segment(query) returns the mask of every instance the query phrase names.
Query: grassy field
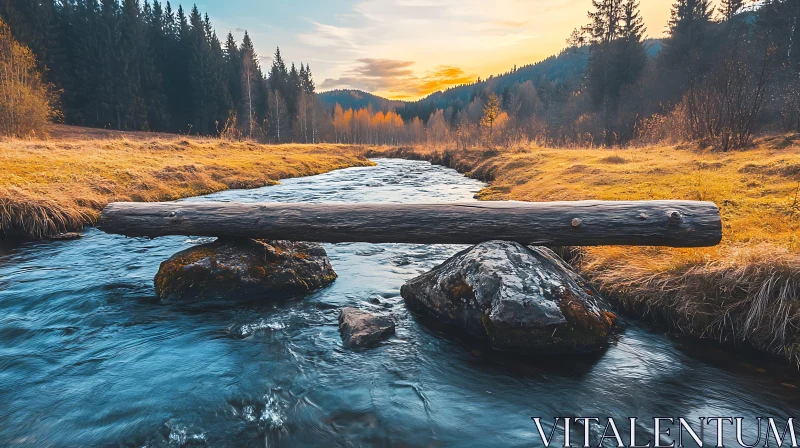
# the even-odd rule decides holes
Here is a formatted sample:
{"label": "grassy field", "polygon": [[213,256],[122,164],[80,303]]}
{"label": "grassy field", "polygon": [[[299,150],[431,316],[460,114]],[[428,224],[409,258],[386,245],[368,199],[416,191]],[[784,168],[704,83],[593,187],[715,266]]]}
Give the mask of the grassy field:
{"label": "grassy field", "polygon": [[762,139],[750,150],[726,153],[703,152],[690,147],[663,146],[617,150],[595,149],[555,149],[528,147],[512,151],[492,150],[447,151],[420,147],[381,150],[380,155],[430,160],[449,166],[492,183],[480,193],[480,199],[539,201],[599,199],[612,200],[679,199],[713,201],[720,207],[724,226],[724,241],[719,247],[694,249],[639,247],[600,247],[562,250],[573,263],[621,306],[641,315],[646,315],[670,324],[679,332],[731,342],[744,342],[760,350],[787,357],[800,366],[800,174],[800,136],[782,136]]}
{"label": "grassy field", "polygon": [[317,174],[346,167],[372,165],[361,155],[364,149],[340,145],[266,145],[146,133],[114,132],[65,126],[53,126],[48,138],[39,140],[0,140],[0,236],[16,238],[41,238],[80,228],[95,223],[104,205],[116,201],[162,201],[200,195],[232,188],[253,188],[277,183],[280,179]]}

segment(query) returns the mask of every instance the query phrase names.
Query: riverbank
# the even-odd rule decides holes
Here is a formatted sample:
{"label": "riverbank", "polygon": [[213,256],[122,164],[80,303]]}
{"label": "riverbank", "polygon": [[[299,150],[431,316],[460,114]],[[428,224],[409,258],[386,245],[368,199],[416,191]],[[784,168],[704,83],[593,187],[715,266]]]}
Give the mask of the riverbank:
{"label": "riverbank", "polygon": [[679,199],[713,201],[720,207],[724,226],[724,243],[714,248],[687,249],[640,247],[597,247],[563,251],[575,266],[595,283],[623,309],[667,324],[681,334],[752,346],[758,350],[783,357],[800,366],[800,198],[800,138],[784,136],[760,140],[755,148],[745,151],[726,153],[701,152],[689,147],[663,146],[624,150],[524,148],[512,151],[478,149],[451,151],[421,147],[384,149],[367,155],[426,160],[453,168],[492,184],[478,194],[484,200],[554,201],[559,200],[628,200]]}
{"label": "riverbank", "polygon": [[716,248],[682,249],[642,247],[599,247],[563,251],[573,264],[627,310],[669,324],[680,333],[734,343],[744,343],[767,353],[783,356],[800,366],[800,232],[800,149],[797,138],[784,137],[761,140],[752,150],[730,153],[703,153],[687,147],[651,147],[626,150],[524,148],[513,151],[481,150],[451,151],[423,148],[370,148],[342,145],[268,145],[145,133],[123,133],[55,125],[48,140],[0,140],[0,235],[7,238],[42,238],[94,224],[102,208],[111,201],[165,201],[237,188],[253,188],[277,183],[281,179],[318,174],[346,167],[372,165],[363,155],[426,160],[451,167],[492,184],[479,193],[479,199],[539,201],[597,199],[612,200],[681,199],[713,201],[720,206],[724,225],[724,242]]}
{"label": "riverbank", "polygon": [[111,201],[165,201],[207,194],[227,189],[252,188],[276,184],[280,179],[313,175],[348,167],[373,165],[363,155],[364,148],[345,145],[265,145],[248,142],[236,142],[161,134],[107,131],[66,126],[54,126],[48,138],[36,140],[0,140],[0,237],[38,239],[80,229],[97,221],[100,211]]}
{"label": "riverbank", "polygon": [[[47,446],[169,446],[170,440],[224,447],[232,441],[245,446],[358,446],[362,445],[531,446],[530,416],[583,415],[589,396],[595,413],[610,416],[681,415],[700,408],[705,415],[729,415],[732,410],[749,422],[762,415],[780,416],[800,407],[800,375],[756,356],[735,356],[713,344],[666,336],[659,328],[634,321],[609,349],[594,355],[563,358],[504,355],[457,338],[448,337],[411,314],[399,293],[403,284],[455,255],[461,248],[443,245],[376,245],[360,243],[325,246],[339,278],[331,285],[301,300],[252,302],[237,306],[208,306],[156,301],[152,283],[162,261],[203,241],[184,237],[123,238],[88,227],[82,240],[62,243],[0,245],[0,341],[4,361],[0,384],[0,440]],[[202,197],[204,201],[318,202],[323,201],[384,203],[469,201],[482,185],[451,170],[423,162],[382,159],[373,167],[340,170],[312,177],[288,179],[277,186],[250,190],[229,190]],[[354,307],[394,319],[397,334],[369,352],[343,350],[338,318],[342,307]],[[726,431],[725,446],[736,446],[734,431]]]}

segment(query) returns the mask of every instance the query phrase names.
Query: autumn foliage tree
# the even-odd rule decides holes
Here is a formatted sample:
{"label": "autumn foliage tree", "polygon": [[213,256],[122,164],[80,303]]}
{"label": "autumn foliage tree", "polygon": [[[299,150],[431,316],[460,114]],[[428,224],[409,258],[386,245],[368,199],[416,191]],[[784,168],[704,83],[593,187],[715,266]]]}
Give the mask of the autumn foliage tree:
{"label": "autumn foliage tree", "polygon": [[338,103],[334,106],[332,121],[335,134],[335,142],[340,143],[386,145],[394,145],[421,142],[425,135],[425,129],[418,118],[407,123],[394,111],[385,112],[381,111],[373,112],[371,108],[353,109],[343,109]]}
{"label": "autumn foliage tree", "polygon": [[484,108],[483,117],[482,121],[489,127],[490,133],[490,137],[493,135],[494,125],[500,115],[502,111],[500,101],[498,97],[495,93],[491,93],[487,102]]}
{"label": "autumn foliage tree", "polygon": [[36,59],[30,49],[18,43],[14,38],[9,28],[0,17],[0,135],[15,137],[24,137],[43,132],[54,111],[51,90],[48,84],[43,81],[41,73],[37,69]]}

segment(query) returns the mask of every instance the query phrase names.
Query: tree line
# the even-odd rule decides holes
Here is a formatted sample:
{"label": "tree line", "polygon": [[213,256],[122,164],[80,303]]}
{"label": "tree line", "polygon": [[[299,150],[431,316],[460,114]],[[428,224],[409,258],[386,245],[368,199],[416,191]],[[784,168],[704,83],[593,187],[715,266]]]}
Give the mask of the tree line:
{"label": "tree line", "polygon": [[160,1],[115,0],[0,0],[0,13],[17,39],[35,53],[44,76],[60,93],[58,106],[66,123],[94,127],[124,130],[147,130],[208,135],[229,134],[278,142],[291,141],[313,142],[318,140],[320,106],[316,100],[315,87],[310,67],[305,64],[287,66],[278,48],[267,74],[262,70],[257,53],[247,31],[239,44],[229,32],[224,42],[220,41],[207,14],[203,16],[195,5],[188,13],[180,5],[175,10],[168,1],[163,7]]}
{"label": "tree line", "polygon": [[532,141],[548,146],[595,145],[609,146],[690,139],[723,150],[747,146],[759,131],[800,132],[800,26],[800,0],[722,0],[720,8],[712,8],[710,0],[674,0],[666,38],[648,41],[638,0],[593,0],[586,25],[574,29],[563,52],[538,64],[515,68],[506,74],[434,94],[416,103],[387,102],[388,110],[356,107],[351,93],[345,95],[353,105],[321,104],[308,64],[287,65],[278,49],[268,70],[262,70],[250,36],[245,32],[240,44],[229,34],[220,42],[207,15],[203,16],[195,6],[187,14],[180,5],[175,11],[169,3],[129,0],[0,0],[0,13],[17,39],[34,50],[44,74],[41,86],[49,82],[61,91],[59,108],[66,123],[125,130],[151,130],[254,139],[272,142],[336,142],[382,144],[517,145]]}

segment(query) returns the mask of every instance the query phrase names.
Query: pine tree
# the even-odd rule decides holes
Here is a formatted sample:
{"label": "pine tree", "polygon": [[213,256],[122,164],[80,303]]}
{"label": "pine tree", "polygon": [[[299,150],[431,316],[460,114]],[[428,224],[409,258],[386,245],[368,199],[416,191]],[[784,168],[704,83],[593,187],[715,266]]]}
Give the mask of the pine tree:
{"label": "pine tree", "polygon": [[288,80],[288,71],[280,51],[280,48],[278,47],[274,56],[268,79],[272,90],[285,91]]}
{"label": "pine tree", "polygon": [[620,21],[623,13],[622,0],[592,0],[592,5],[593,9],[588,14],[591,23],[582,29],[590,36],[590,42],[595,45],[609,43],[617,39],[620,35]]}
{"label": "pine tree", "polygon": [[708,0],[679,0],[673,5],[669,23],[670,37],[665,43],[664,56],[671,65],[678,66],[692,62],[702,50],[703,46],[709,37],[712,11]]}
{"label": "pine tree", "polygon": [[92,80],[98,73],[83,68],[95,63],[92,57],[94,50],[92,43],[97,39],[90,39],[94,34],[93,25],[97,7],[96,2],[87,0],[79,2],[63,2],[59,17],[59,36],[61,37],[65,60],[70,62],[50,70],[60,70],[60,82],[53,82],[62,89],[61,102],[64,120],[73,123],[87,124],[87,117],[90,113],[88,104],[95,104],[95,90],[86,88],[86,86],[97,86]]}
{"label": "pine tree", "polygon": [[209,16],[206,13],[204,21],[206,33],[206,37],[209,43],[210,55],[209,72],[208,70],[209,84],[210,107],[214,126],[213,130],[214,134],[218,134],[222,126],[226,121],[232,107],[231,97],[228,88],[228,82],[225,55],[220,42],[211,24]]}
{"label": "pine tree", "polygon": [[98,34],[99,46],[99,61],[98,70],[100,71],[99,82],[97,87],[99,101],[98,126],[122,129],[121,92],[118,88],[118,80],[123,78],[119,44],[120,40],[119,11],[119,6],[116,0],[101,0],[100,19],[98,23],[100,30]]}
{"label": "pine tree", "polygon": [[168,96],[165,92],[164,87],[166,83],[165,72],[170,45],[167,34],[167,21],[160,2],[156,0],[152,6],[152,13],[146,17],[147,51],[145,84],[148,127],[156,131],[171,131],[170,118],[167,104]]}
{"label": "pine tree", "polygon": [[277,142],[281,142],[289,136],[285,135],[288,128],[288,108],[285,93],[288,89],[289,82],[287,69],[279,48],[277,48],[270,71],[268,81],[270,88],[270,94],[269,105],[271,120],[271,133],[275,138]]}
{"label": "pine tree", "polygon": [[[661,70],[664,81],[672,90],[670,102],[678,102],[686,92],[692,93],[700,86],[701,81],[712,65],[713,56],[712,35],[712,11],[708,0],[678,0],[673,6],[669,23],[670,31],[670,37],[665,41],[661,56]],[[690,101],[687,105],[689,116],[697,116],[697,105]]]}
{"label": "pine tree", "polygon": [[745,4],[745,0],[721,0],[720,4],[719,11],[723,18],[723,20],[727,21],[731,19],[744,8]]}
{"label": "pine tree", "polygon": [[228,33],[226,40],[224,51],[225,66],[227,79],[228,89],[232,105],[232,113],[236,114],[237,119],[243,115],[241,107],[242,103],[242,61],[239,49],[232,33]]}
{"label": "pine tree", "polygon": [[320,107],[317,101],[316,93],[316,89],[311,70],[309,65],[306,63],[305,71],[304,86],[304,90],[310,102],[310,119],[311,143],[318,143],[319,127],[319,118],[323,113],[318,112]]}
{"label": "pine tree", "polygon": [[309,126],[309,115],[310,97],[306,91],[306,86],[308,78],[304,64],[301,62],[299,73],[300,86],[299,97],[298,112],[300,128],[300,132],[302,136],[302,141],[307,144],[309,140],[308,130]]}
{"label": "pine tree", "polygon": [[301,78],[300,74],[296,68],[294,63],[292,63],[288,78],[288,83],[284,95],[287,100],[287,109],[290,118],[289,125],[291,130],[295,132],[296,120],[298,119],[302,88]]}
{"label": "pine tree", "polygon": [[171,93],[170,108],[170,114],[173,119],[173,129],[177,132],[190,132],[192,127],[192,90],[188,67],[190,63],[190,27],[182,6],[179,6],[169,26],[172,38],[167,63],[169,78],[168,88]]}
{"label": "pine tree", "polygon": [[584,32],[588,35],[591,46],[591,53],[587,73],[591,96],[595,107],[604,109],[604,114],[607,131],[610,109],[615,106],[619,91],[616,87],[619,83],[617,69],[619,65],[617,59],[618,48],[617,39],[621,37],[622,28],[621,23],[623,15],[622,0],[593,0],[593,10],[589,12],[590,24],[584,27]]}
{"label": "pine tree", "polygon": [[241,77],[240,81],[244,106],[246,122],[246,128],[250,138],[254,138],[259,119],[259,106],[261,94],[260,86],[263,86],[263,76],[258,61],[258,57],[249,34],[245,33],[239,53],[241,60]]}
{"label": "pine tree", "polygon": [[587,72],[587,79],[593,106],[602,113],[604,144],[611,145],[614,141],[614,123],[617,119],[620,96],[623,88],[636,82],[640,77],[646,62],[646,54],[643,44],[644,24],[639,9],[638,0],[593,0],[594,10],[589,13],[590,24],[584,28],[592,46]]}
{"label": "pine tree", "polygon": [[640,6],[638,0],[625,0],[622,7],[623,11],[623,15],[621,21],[621,37],[617,71],[619,75],[620,88],[634,83],[639,80],[645,67],[647,60],[646,50],[644,46],[644,34],[646,30],[643,19],[640,13]]}
{"label": "pine tree", "polygon": [[190,12],[189,21],[189,29],[186,44],[188,52],[188,74],[190,89],[191,107],[192,111],[191,120],[192,130],[201,134],[208,134],[211,130],[212,105],[210,104],[209,91],[210,86],[208,72],[210,68],[210,51],[205,26],[198,9],[195,5]]}
{"label": "pine tree", "polygon": [[778,56],[782,58],[785,65],[800,73],[800,0],[766,0],[758,10],[758,28],[761,35],[768,36],[771,44],[776,48]]}
{"label": "pine tree", "polygon": [[141,28],[139,4],[137,0],[123,0],[120,15],[119,47],[120,77],[115,83],[118,94],[118,102],[115,106],[117,110],[118,120],[118,129],[133,130],[139,130],[146,127],[146,107],[142,90],[143,84],[147,84],[146,78],[152,78],[152,74],[146,73],[151,70],[147,61],[144,34]]}

